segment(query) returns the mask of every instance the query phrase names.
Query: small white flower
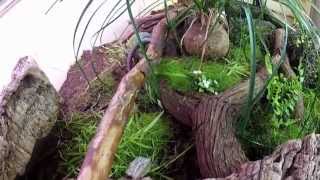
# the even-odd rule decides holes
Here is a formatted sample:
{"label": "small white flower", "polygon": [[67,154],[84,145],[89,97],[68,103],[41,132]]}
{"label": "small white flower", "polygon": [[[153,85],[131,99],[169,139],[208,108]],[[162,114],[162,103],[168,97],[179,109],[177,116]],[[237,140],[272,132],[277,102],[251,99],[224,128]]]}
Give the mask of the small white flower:
{"label": "small white flower", "polygon": [[193,74],[198,75],[198,74],[202,74],[202,71],[199,70],[195,70],[194,69]]}
{"label": "small white flower", "polygon": [[205,88],[209,88],[211,84],[211,80],[203,80],[203,84]]}

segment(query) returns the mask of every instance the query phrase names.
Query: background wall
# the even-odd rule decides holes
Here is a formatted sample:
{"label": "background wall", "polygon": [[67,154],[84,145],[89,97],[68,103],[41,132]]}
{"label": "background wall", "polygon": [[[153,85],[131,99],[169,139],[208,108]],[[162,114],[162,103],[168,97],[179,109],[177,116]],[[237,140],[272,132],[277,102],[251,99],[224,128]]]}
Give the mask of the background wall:
{"label": "background wall", "polygon": [[[56,4],[46,16],[45,13],[56,0],[21,0],[18,4],[2,17],[0,19],[0,91],[10,80],[11,72],[19,58],[28,55],[30,55],[36,59],[39,65],[45,72],[58,90],[66,77],[67,70],[74,61],[74,57],[72,41],[75,27],[79,17],[88,0],[64,0]],[[116,2],[115,0],[108,0],[99,13],[97,13],[91,24],[80,52],[84,49],[90,49],[92,44],[92,36],[101,25],[105,16],[113,7]],[[111,26],[107,28],[100,43],[104,43],[112,41],[121,33],[123,28],[126,27],[129,18],[126,12]],[[157,0],[136,0],[132,8],[135,14],[136,14],[149,5]],[[102,0],[95,0],[88,14],[85,18],[84,22],[89,18],[91,14]],[[84,29],[85,23],[81,23],[80,31]],[[125,4],[125,0],[122,0],[121,4]],[[78,41],[80,38],[80,33],[77,37]]]}

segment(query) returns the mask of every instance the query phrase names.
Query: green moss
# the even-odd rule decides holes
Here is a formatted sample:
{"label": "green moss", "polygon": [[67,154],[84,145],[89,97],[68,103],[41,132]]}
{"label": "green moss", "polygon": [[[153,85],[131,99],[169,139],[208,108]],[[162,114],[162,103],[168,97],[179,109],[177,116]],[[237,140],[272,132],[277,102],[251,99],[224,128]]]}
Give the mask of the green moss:
{"label": "green moss", "polygon": [[[180,91],[196,91],[197,89],[195,82],[195,77],[193,72],[199,69],[200,63],[200,59],[191,57],[185,57],[187,58],[167,59],[162,59],[160,63],[155,68],[155,73],[159,79],[165,79],[169,84],[173,88]],[[240,75],[235,73],[229,73],[228,71],[227,64],[209,61],[203,64],[201,70],[204,75],[209,79],[214,80],[218,82],[217,91],[222,91],[234,85],[241,80]]]}
{"label": "green moss", "polygon": [[[142,156],[150,158],[153,163],[153,167],[161,164],[165,160],[165,156],[168,143],[172,133],[170,131],[169,121],[157,113],[136,113],[135,115],[131,116],[125,130],[120,144],[118,148],[112,169],[112,177],[119,177],[123,176],[130,162],[138,156]],[[62,146],[60,152],[61,156],[63,160],[62,167],[68,176],[72,177],[77,175],[88,146],[96,131],[96,127],[99,121],[102,117],[98,114],[88,113],[74,113],[70,122],[65,124],[65,128],[68,132],[69,136]],[[160,174],[160,168],[158,171],[154,171],[152,175],[156,174]]]}

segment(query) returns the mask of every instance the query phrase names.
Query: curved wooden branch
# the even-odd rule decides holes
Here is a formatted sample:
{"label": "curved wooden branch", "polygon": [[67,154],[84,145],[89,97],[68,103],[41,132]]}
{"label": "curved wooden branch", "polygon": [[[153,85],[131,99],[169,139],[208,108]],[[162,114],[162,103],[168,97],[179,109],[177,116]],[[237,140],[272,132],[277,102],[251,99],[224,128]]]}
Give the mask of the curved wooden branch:
{"label": "curved wooden branch", "polygon": [[[113,158],[120,140],[129,115],[131,111],[137,94],[145,80],[145,75],[147,75],[149,71],[149,63],[143,58],[136,66],[123,77],[114,96],[111,101],[100,123],[96,133],[89,145],[88,150],[81,168],[78,178],[78,180],[106,180],[112,167]],[[168,30],[164,18],[154,27],[152,35],[152,40],[149,46],[147,53],[151,59],[156,60],[161,57],[164,46],[164,42],[159,42],[164,40]]]}

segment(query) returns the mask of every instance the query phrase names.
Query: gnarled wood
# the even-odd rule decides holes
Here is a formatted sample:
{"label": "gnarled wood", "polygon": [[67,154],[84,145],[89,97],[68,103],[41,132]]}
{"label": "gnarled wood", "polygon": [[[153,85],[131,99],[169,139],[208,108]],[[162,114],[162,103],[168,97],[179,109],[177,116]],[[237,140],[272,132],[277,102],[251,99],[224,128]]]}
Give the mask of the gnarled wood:
{"label": "gnarled wood", "polygon": [[[163,85],[161,87],[161,100],[166,110],[180,121],[187,125],[192,126],[193,132],[195,137],[195,141],[199,168],[203,177],[225,177],[231,173],[240,170],[240,165],[247,161],[247,159],[235,135],[235,128],[232,126],[239,116],[241,109],[246,105],[250,82],[247,80],[218,95],[209,97],[197,98],[181,95],[174,91],[167,88]],[[255,93],[259,92],[265,85],[267,78],[267,72],[265,68],[259,70],[256,76],[255,83]],[[276,49],[282,48],[283,43],[278,39],[283,39],[283,33],[275,32],[277,42]],[[281,55],[280,57],[279,50],[273,57],[273,63],[279,62]]]}
{"label": "gnarled wood", "polygon": [[301,179],[316,180],[320,179],[320,155],[319,157],[320,149],[320,135],[311,134],[303,139],[293,140],[289,141],[277,148],[271,156],[267,156],[260,160],[252,162],[248,162],[242,165],[238,171],[224,178],[217,178],[205,179],[208,180],[286,180]]}
{"label": "gnarled wood", "polygon": [[[192,127],[195,138],[198,162],[202,177],[223,177],[237,170],[241,164],[247,161],[247,159],[235,135],[233,124],[234,122],[239,116],[241,109],[246,103],[249,86],[249,80],[247,80],[216,96],[205,97],[200,99],[181,95],[162,84],[161,87],[161,101],[168,112],[181,122]],[[256,76],[255,85],[255,92],[259,92],[262,89],[267,78],[267,72],[263,67]]]}

